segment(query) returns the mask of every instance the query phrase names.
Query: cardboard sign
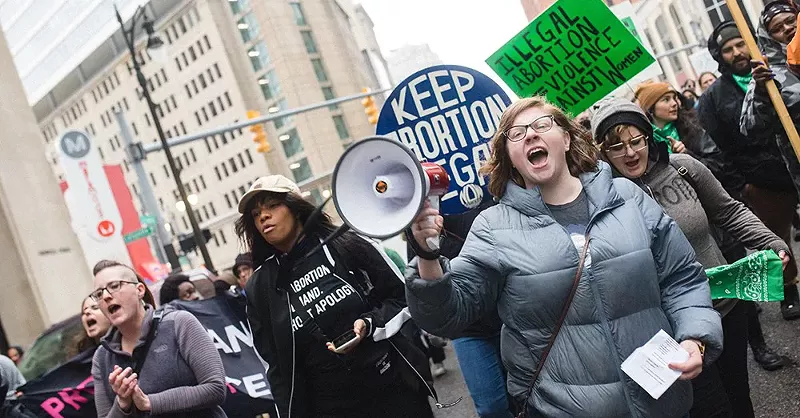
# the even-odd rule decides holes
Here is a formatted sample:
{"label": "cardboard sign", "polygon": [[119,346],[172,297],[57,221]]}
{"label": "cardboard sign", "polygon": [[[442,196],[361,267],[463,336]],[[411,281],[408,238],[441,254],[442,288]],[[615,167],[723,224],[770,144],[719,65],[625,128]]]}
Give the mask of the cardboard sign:
{"label": "cardboard sign", "polygon": [[541,95],[571,114],[577,115],[656,61],[652,56],[601,0],[559,0],[485,61],[519,97]]}
{"label": "cardboard sign", "polygon": [[496,133],[501,115],[511,102],[501,87],[486,75],[466,67],[451,65],[438,65],[421,70],[408,77],[394,89],[382,108],[375,133],[396,139],[408,146],[420,161],[434,162],[444,167],[450,179],[449,191],[441,199],[441,212],[446,215],[459,214],[476,207],[489,198],[486,178],[478,172],[490,155],[489,142]]}

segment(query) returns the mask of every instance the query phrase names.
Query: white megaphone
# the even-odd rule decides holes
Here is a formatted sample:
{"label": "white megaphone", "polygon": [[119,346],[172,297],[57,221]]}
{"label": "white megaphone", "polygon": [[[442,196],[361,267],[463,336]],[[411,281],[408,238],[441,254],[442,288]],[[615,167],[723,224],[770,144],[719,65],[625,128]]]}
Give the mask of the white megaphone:
{"label": "white megaphone", "polygon": [[[398,141],[385,137],[376,136],[367,138],[349,147],[340,158],[332,174],[332,197],[337,211],[346,225],[355,232],[374,238],[383,239],[395,236],[410,226],[424,206],[424,202],[427,198],[433,208],[439,209],[440,197],[448,191],[449,179],[444,168],[434,163],[421,163],[407,146]],[[432,251],[439,250],[439,237],[425,241]]]}

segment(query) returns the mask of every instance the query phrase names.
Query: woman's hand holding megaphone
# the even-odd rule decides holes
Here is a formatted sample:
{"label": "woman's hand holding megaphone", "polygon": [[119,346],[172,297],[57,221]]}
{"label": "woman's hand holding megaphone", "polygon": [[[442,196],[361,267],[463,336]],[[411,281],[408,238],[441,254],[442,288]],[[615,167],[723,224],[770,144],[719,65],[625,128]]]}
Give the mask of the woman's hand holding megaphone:
{"label": "woman's hand holding megaphone", "polygon": [[425,200],[423,208],[414,221],[411,226],[412,233],[419,247],[426,251],[432,252],[437,250],[431,248],[426,242],[428,238],[438,238],[443,228],[443,218],[437,209],[432,208],[428,200]]}

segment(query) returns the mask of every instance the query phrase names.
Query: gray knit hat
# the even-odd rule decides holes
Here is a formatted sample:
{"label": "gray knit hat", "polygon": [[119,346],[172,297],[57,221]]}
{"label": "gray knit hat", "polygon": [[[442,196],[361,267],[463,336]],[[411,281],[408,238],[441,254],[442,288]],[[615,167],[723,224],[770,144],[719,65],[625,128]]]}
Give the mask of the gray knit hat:
{"label": "gray knit hat", "polygon": [[653,137],[653,128],[649,120],[643,110],[637,105],[628,100],[620,98],[608,98],[596,103],[592,108],[591,129],[594,140],[597,144],[602,143],[609,130],[618,125],[623,124],[635,126],[646,135],[649,137]]}

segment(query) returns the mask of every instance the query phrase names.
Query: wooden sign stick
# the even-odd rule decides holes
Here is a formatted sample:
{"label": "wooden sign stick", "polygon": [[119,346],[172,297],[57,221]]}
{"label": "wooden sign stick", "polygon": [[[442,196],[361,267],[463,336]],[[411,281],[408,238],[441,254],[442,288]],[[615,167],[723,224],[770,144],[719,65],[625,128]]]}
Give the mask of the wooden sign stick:
{"label": "wooden sign stick", "polygon": [[[777,113],[781,123],[789,139],[796,156],[800,161],[800,136],[798,133],[786,106],[782,99],[780,92],[774,80],[768,80],[766,83],[767,90],[772,103]],[[738,29],[748,48],[751,54],[752,59],[764,60],[753,35],[750,31],[744,16],[736,0],[725,0]]]}

